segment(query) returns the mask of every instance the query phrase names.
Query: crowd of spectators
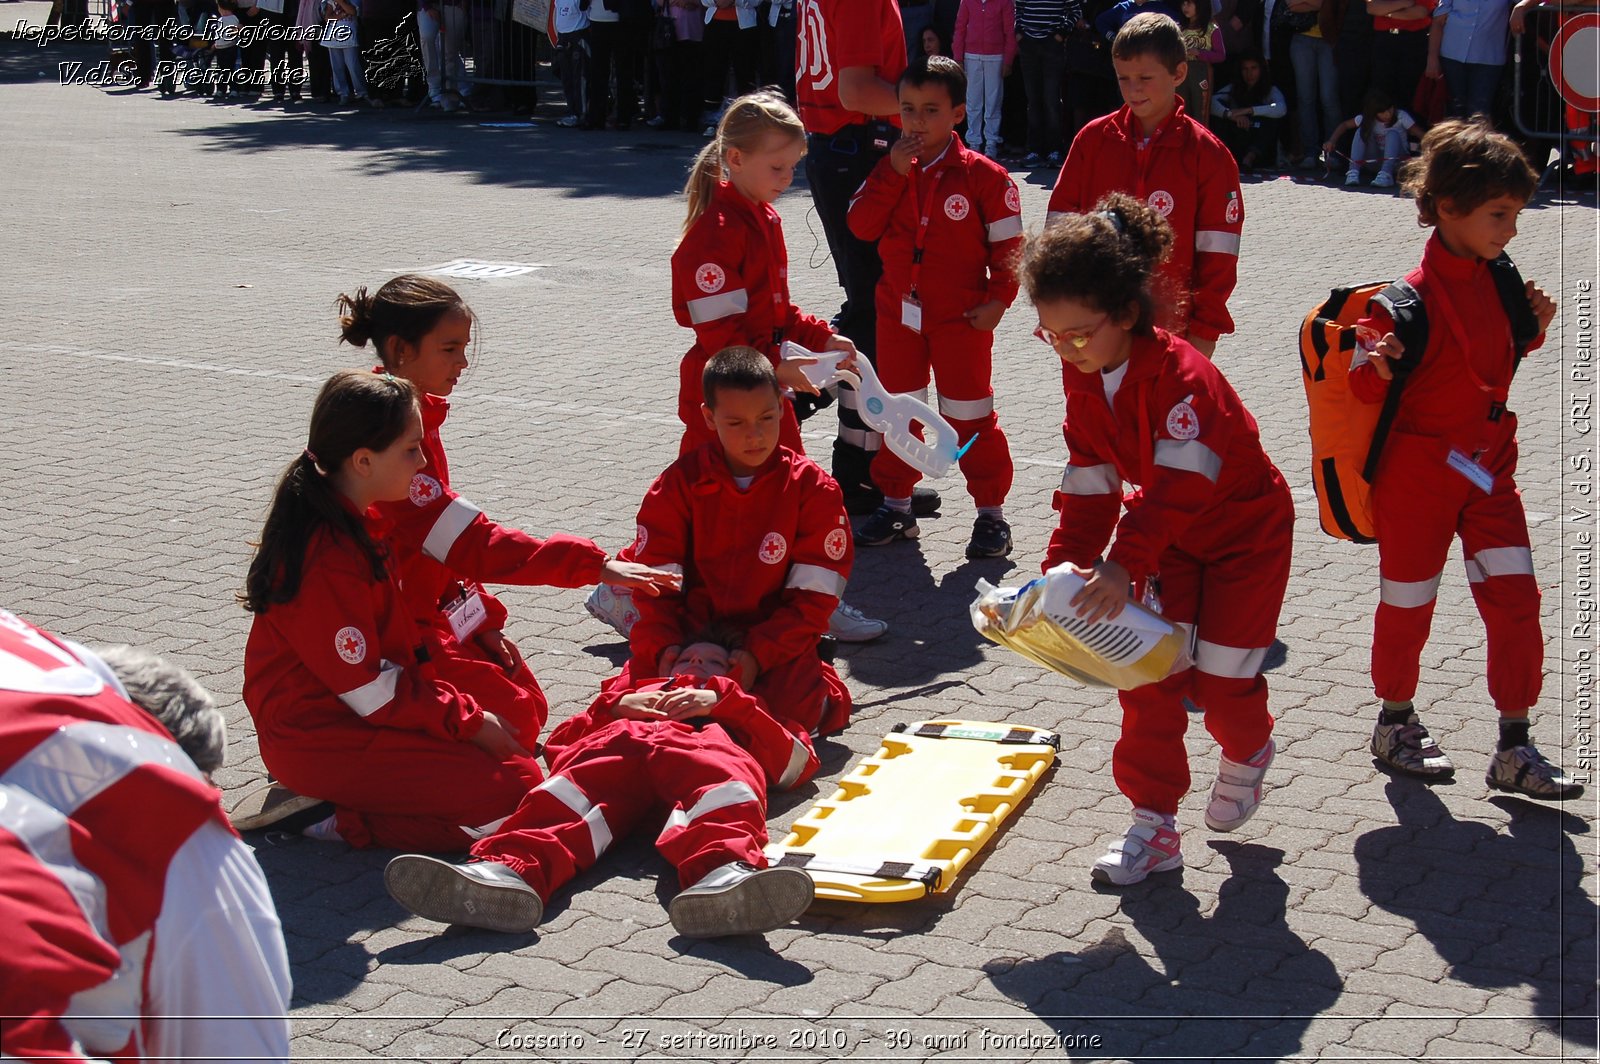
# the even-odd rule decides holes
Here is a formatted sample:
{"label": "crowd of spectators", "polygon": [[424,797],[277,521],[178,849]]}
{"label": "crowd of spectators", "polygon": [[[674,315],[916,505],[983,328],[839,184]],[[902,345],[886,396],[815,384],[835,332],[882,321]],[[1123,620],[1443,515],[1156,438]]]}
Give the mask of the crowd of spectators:
{"label": "crowd of spectators", "polygon": [[[1178,21],[1189,49],[1189,75],[1181,89],[1185,110],[1224,140],[1246,172],[1297,169],[1391,185],[1396,151],[1406,155],[1422,129],[1445,117],[1485,113],[1499,128],[1512,129],[1510,45],[1534,0],[1282,0],[899,0],[910,57],[945,54],[962,63],[970,80],[966,139],[977,151],[1029,168],[1059,165],[1077,129],[1121,105],[1107,45],[1118,29],[1140,10],[1162,11]],[[135,22],[185,27],[179,44],[140,42],[135,54],[141,83],[160,89],[370,107],[404,103],[442,110],[533,112],[538,65],[547,59],[565,97],[559,125],[569,128],[689,130],[709,136],[727,101],[760,85],[774,85],[793,101],[795,56],[805,0],[550,0],[549,24],[536,27],[519,0],[257,0],[131,0]],[[393,78],[396,40],[416,41],[406,76]],[[188,77],[159,77],[158,59],[188,60]]]}

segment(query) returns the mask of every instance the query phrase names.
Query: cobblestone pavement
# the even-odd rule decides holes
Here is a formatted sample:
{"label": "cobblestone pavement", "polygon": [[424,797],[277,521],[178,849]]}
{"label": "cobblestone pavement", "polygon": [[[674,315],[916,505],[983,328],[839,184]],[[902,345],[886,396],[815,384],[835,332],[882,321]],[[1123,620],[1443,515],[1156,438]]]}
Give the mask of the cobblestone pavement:
{"label": "cobblestone pavement", "polygon": [[[772,801],[775,837],[894,724],[939,716],[1016,721],[1060,730],[1060,764],[948,895],[893,906],[818,905],[793,926],[759,939],[696,943],[675,937],[663,910],[675,877],[644,840],[625,843],[558,897],[536,936],[450,931],[403,914],[379,882],[386,853],[253,839],[280,908],[295,972],[294,1050],[298,1060],[942,1059],[1595,1059],[1597,806],[1591,796],[1558,808],[1488,794],[1480,774],[1494,743],[1493,712],[1483,688],[1484,635],[1458,564],[1448,568],[1419,700],[1462,771],[1454,785],[1432,787],[1379,773],[1366,749],[1374,710],[1366,670],[1376,586],[1374,550],[1331,541],[1316,530],[1294,336],[1300,317],[1335,283],[1397,275],[1415,264],[1424,239],[1405,200],[1285,180],[1250,182],[1235,334],[1218,351],[1300,504],[1294,578],[1280,633],[1288,655],[1270,675],[1280,748],[1263,811],[1237,836],[1212,836],[1199,817],[1216,750],[1199,723],[1189,732],[1198,790],[1183,805],[1187,868],[1121,891],[1091,887],[1087,866],[1127,818],[1106,764],[1119,727],[1115,699],[1044,672],[976,636],[965,614],[976,578],[1016,582],[1035,572],[1053,521],[1049,503],[1062,459],[1058,373],[1024,302],[1002,322],[995,359],[1000,411],[1020,466],[1009,509],[1018,547],[1011,561],[963,561],[972,506],[954,480],[919,544],[862,552],[848,599],[894,625],[889,639],[841,655],[860,710],[849,732],[823,744],[818,783]],[[220,783],[232,791],[264,775],[239,691],[247,615],[234,603],[275,475],[299,448],[315,387],[334,369],[372,361],[335,345],[334,296],[395,273],[464,258],[541,264],[526,277],[460,284],[482,321],[482,346],[446,430],[457,488],[498,519],[535,531],[570,530],[621,548],[645,485],[673,457],[675,364],[689,339],[670,316],[668,258],[683,218],[676,192],[697,139],[377,115],[344,117],[55,85],[54,53],[0,41],[0,178],[7,222],[0,243],[0,358],[5,390],[0,602],[79,641],[139,641],[184,662],[227,704],[232,740]],[[1563,306],[1551,343],[1518,376],[1525,491],[1550,643],[1534,738],[1552,758],[1578,768],[1580,660],[1594,637],[1571,633],[1592,606],[1592,555],[1574,549],[1592,525],[1592,466],[1569,465],[1594,439],[1567,392],[1594,393],[1579,354],[1580,281],[1595,281],[1596,211],[1541,197],[1512,250]],[[625,647],[582,610],[578,591],[508,589],[513,628],[561,718],[584,707]],[[783,199],[797,301],[827,314],[839,297],[806,193]],[[1050,174],[1024,185],[1026,218],[1041,223]],[[827,415],[806,426],[812,452],[826,454]]]}

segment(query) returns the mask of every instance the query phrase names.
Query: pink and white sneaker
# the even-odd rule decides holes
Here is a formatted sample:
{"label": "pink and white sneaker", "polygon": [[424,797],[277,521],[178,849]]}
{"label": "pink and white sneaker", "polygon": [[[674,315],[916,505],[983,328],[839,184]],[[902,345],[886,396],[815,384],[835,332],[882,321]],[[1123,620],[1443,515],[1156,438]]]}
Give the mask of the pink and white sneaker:
{"label": "pink and white sneaker", "polygon": [[1220,754],[1216,778],[1211,791],[1204,819],[1207,826],[1214,831],[1229,832],[1241,826],[1254,814],[1262,799],[1262,780],[1274,757],[1276,744],[1270,740],[1246,762],[1236,762]]}
{"label": "pink and white sneaker", "polygon": [[1132,813],[1133,821],[1124,836],[1112,842],[1107,853],[1094,863],[1091,874],[1096,881],[1121,886],[1139,883],[1152,873],[1182,868],[1181,838],[1173,817],[1163,815],[1147,809],[1135,808]]}

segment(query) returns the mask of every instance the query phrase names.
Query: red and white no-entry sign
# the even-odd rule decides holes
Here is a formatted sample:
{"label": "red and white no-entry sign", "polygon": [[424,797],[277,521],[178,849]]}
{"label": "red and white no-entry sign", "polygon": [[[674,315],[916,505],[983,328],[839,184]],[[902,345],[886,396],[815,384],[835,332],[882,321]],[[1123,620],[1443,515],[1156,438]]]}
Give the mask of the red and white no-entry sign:
{"label": "red and white no-entry sign", "polygon": [[1550,76],[1561,97],[1571,106],[1587,112],[1600,112],[1600,13],[1589,12],[1570,17],[1562,25],[1552,41],[1549,54]]}

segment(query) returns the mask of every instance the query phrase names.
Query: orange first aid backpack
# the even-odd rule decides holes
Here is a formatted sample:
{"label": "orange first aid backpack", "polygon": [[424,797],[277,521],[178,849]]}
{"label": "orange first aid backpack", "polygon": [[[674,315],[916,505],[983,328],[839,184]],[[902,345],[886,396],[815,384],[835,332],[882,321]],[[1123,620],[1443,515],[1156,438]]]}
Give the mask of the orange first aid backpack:
{"label": "orange first aid backpack", "polygon": [[[1429,328],[1422,297],[1413,286],[1402,280],[1335,288],[1326,301],[1306,315],[1299,333],[1300,362],[1309,409],[1313,482],[1322,530],[1332,537],[1359,543],[1376,543],[1370,491],[1385,439],[1398,410],[1406,381],[1426,350]],[[1356,324],[1374,304],[1388,312],[1405,355],[1390,364],[1395,374],[1382,404],[1366,404],[1350,392],[1348,374],[1357,345]],[[1518,270],[1505,254],[1488,264],[1511,326],[1518,364],[1539,331]]]}

